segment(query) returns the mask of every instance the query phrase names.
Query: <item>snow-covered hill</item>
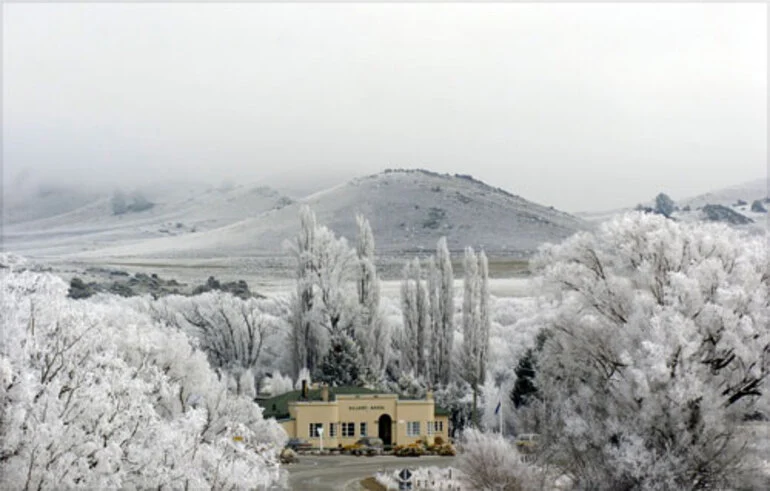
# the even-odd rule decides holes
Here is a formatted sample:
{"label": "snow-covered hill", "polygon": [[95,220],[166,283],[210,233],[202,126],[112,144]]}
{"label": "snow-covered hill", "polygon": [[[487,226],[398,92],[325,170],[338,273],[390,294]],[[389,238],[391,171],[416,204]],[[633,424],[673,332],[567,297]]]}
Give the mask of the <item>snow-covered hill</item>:
{"label": "snow-covered hill", "polygon": [[361,213],[370,219],[380,253],[394,255],[434,250],[437,239],[446,235],[451,250],[460,251],[466,246],[484,247],[490,255],[528,255],[544,242],[560,240],[587,226],[585,222],[566,213],[534,203],[466,176],[442,175],[426,171],[390,171],[356,179],[310,196],[298,202],[257,215],[227,226],[193,234],[160,238],[92,251],[81,257],[196,258],[221,258],[283,255],[283,242],[294,236],[298,229],[298,211],[301,204],[308,204],[315,210],[319,221],[350,240],[355,240],[355,215]]}
{"label": "snow-covered hill", "polygon": [[682,200],[678,203],[681,207],[689,205],[692,208],[701,207],[708,204],[718,204],[729,206],[735,204],[740,200],[747,202],[749,206],[755,200],[762,200],[770,196],[770,178],[759,179],[737,185],[727,187],[716,190],[691,198]]}
{"label": "snow-covered hill", "polygon": [[[752,210],[752,204],[757,200],[765,209],[770,209],[770,178],[756,180],[719,189],[693,197],[682,199],[672,196],[677,208],[672,217],[682,221],[722,221],[745,229],[750,232],[763,233],[770,229],[767,212]],[[583,212],[575,214],[584,220],[594,223],[598,223],[608,220],[615,215],[633,211],[635,207],[599,212]],[[654,203],[650,201],[642,206],[654,207]],[[744,223],[743,216],[751,222]]]}
{"label": "snow-covered hill", "polygon": [[35,221],[67,213],[90,204],[104,197],[100,193],[71,187],[59,186],[49,184],[30,187],[17,187],[9,185],[3,189],[2,216],[3,223],[7,225]]}
{"label": "snow-covered hill", "polygon": [[[170,183],[145,187],[138,192],[153,205],[147,209],[116,214],[112,193],[83,193],[62,187],[42,200],[34,195],[15,199],[15,206],[7,216],[3,240],[7,249],[33,255],[57,256],[137,243],[153,238],[190,236],[203,231],[215,229],[235,223],[269,210],[290,204],[292,200],[270,188],[242,185],[215,188],[207,185]],[[64,206],[74,202],[79,206]]]}

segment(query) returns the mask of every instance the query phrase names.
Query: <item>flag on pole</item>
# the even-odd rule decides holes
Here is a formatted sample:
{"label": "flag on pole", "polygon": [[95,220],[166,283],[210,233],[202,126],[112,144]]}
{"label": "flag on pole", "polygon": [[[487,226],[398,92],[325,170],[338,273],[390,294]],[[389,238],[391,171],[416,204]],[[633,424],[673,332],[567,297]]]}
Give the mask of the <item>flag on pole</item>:
{"label": "flag on pole", "polygon": [[501,436],[503,433],[503,420],[502,409],[503,391],[501,385],[500,390],[498,397],[498,403],[495,409],[495,415],[497,415],[499,419],[499,429]]}

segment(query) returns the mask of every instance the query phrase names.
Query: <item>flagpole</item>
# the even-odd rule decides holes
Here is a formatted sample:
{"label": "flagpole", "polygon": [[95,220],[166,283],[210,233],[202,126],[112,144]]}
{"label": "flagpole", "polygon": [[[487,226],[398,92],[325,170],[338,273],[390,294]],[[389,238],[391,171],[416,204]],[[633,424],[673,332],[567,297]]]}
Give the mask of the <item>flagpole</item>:
{"label": "flagpole", "polygon": [[502,396],[500,399],[499,422],[500,433],[501,437],[503,433],[503,419],[502,415],[503,413],[502,400]]}

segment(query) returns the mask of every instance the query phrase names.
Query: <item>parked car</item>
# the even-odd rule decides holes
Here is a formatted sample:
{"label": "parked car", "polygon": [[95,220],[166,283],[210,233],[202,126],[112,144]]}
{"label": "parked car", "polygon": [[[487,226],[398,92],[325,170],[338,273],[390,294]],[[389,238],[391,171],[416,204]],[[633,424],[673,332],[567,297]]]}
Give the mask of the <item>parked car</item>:
{"label": "parked car", "polygon": [[304,439],[296,438],[290,438],[286,444],[285,447],[297,452],[307,451],[311,449],[312,445]]}
{"label": "parked car", "polygon": [[383,453],[384,443],[382,439],[375,437],[362,437],[355,443],[354,450],[351,452],[357,455],[380,455]]}

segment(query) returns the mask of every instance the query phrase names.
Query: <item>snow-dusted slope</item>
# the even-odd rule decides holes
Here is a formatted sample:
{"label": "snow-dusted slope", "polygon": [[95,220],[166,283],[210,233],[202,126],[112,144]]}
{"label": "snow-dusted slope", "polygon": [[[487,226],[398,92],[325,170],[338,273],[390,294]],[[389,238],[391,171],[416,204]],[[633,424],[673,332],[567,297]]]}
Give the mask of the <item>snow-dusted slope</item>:
{"label": "snow-dusted slope", "polygon": [[702,207],[707,204],[720,204],[729,206],[738,202],[738,200],[742,200],[746,202],[750,205],[756,199],[762,200],[770,196],[770,178],[765,179],[760,179],[733,186],[723,188],[691,198],[682,200],[679,206],[684,206],[688,205],[692,208]]}
{"label": "snow-dusted slope", "polygon": [[770,194],[770,178],[756,180],[741,184],[720,189],[691,198],[683,200],[679,204],[679,210],[673,215],[683,221],[706,220],[707,217],[702,208],[707,205],[721,205],[729,208],[733,211],[753,221],[753,223],[738,226],[751,232],[758,233],[764,233],[770,230],[767,212],[757,212],[752,210],[752,203],[758,199],[766,209],[770,208],[770,203],[767,199]]}
{"label": "snow-dusted slope", "polygon": [[[770,230],[768,223],[769,213],[752,211],[752,203],[756,200],[760,200],[765,208],[770,209],[770,178],[752,181],[719,189],[693,197],[680,200],[673,196],[677,209],[673,214],[673,218],[684,221],[707,221],[708,217],[702,208],[707,205],[721,205],[729,208],[733,211],[750,219],[753,223],[738,226],[751,232],[760,233]],[[599,223],[610,219],[615,215],[633,211],[635,207],[601,212],[583,212],[575,214],[579,217],[590,222]],[[654,207],[654,202],[648,202],[643,206]]]}
{"label": "snow-dusted slope", "polygon": [[111,197],[107,195],[92,195],[91,200],[73,209],[62,208],[60,213],[42,212],[40,201],[33,199],[18,205],[18,209],[38,218],[30,220],[18,220],[5,226],[3,241],[7,249],[34,255],[59,255],[136,243],[157,237],[193,235],[203,231],[216,229],[291,203],[290,199],[267,187],[237,186],[216,189],[210,186],[191,184],[168,184],[148,187],[140,191],[154,206],[146,210],[117,215],[113,213]]}
{"label": "snow-dusted slope", "polygon": [[8,185],[3,189],[2,210],[1,209],[3,223],[7,225],[39,220],[52,217],[75,210],[88,205],[98,200],[101,196],[97,193],[68,187],[49,185],[45,185],[22,189]]}
{"label": "snow-dusted slope", "polygon": [[465,176],[441,175],[424,171],[393,171],[356,179],[310,196],[298,202],[219,229],[178,237],[169,237],[147,241],[129,246],[95,251],[88,256],[191,258],[273,256],[282,254],[284,241],[294,236],[298,229],[298,211],[301,204],[309,204],[317,214],[318,221],[351,240],[355,240],[355,215],[360,212],[370,220],[380,253],[393,254],[434,250],[437,239],[446,235],[451,250],[459,250],[468,245],[483,247],[491,254],[529,254],[544,242],[560,240],[585,227],[585,222],[565,213],[533,203]]}

